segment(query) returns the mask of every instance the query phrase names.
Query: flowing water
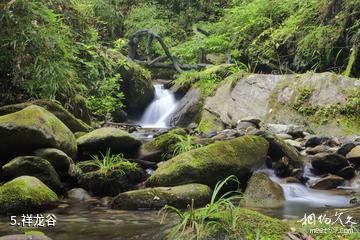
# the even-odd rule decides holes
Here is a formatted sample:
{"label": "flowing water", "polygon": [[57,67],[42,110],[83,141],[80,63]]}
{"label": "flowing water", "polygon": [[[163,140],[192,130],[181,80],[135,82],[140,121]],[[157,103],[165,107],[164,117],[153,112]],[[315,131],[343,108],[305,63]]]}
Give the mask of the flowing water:
{"label": "flowing water", "polygon": [[140,125],[144,128],[166,128],[170,126],[169,122],[169,118],[174,111],[175,111],[177,106],[177,102],[176,98],[174,94],[171,90],[165,88],[163,84],[154,84],[155,94],[155,98],[146,109],[142,117],[138,123]]}

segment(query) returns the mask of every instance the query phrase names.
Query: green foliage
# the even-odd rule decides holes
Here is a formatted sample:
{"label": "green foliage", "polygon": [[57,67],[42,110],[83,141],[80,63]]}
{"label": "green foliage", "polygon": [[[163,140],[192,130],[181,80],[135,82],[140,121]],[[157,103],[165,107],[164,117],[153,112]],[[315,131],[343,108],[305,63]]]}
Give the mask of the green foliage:
{"label": "green foliage", "polygon": [[224,64],[224,65],[211,66],[201,71],[191,71],[182,73],[175,81],[175,85],[179,87],[188,87],[192,85],[196,87],[199,87],[203,95],[206,96],[210,95],[219,83],[229,76],[238,72],[242,70],[241,66],[229,65]]}
{"label": "green foliage", "polygon": [[[220,193],[224,186],[232,182],[237,184],[239,187],[239,182],[235,176],[230,176],[223,181],[219,181],[216,185],[213,192],[210,203],[206,206],[198,209],[194,209],[193,204],[189,206],[189,210],[183,213],[182,211],[174,207],[166,205],[161,211],[164,215],[164,219],[168,213],[175,213],[178,217],[180,221],[176,226],[174,226],[170,236],[171,239],[180,239],[185,238],[190,233],[195,233],[195,236],[191,236],[190,240],[191,239],[198,239],[204,237],[204,234],[209,234],[209,229],[213,230],[219,226],[220,222],[212,221],[215,216],[224,212],[230,212],[234,211],[235,207],[233,201],[239,201],[241,197],[240,196],[238,191],[234,191],[228,192],[222,195]],[[236,221],[236,219],[231,219],[231,221]]]}
{"label": "green foliage", "polygon": [[79,164],[79,167],[94,167],[98,169],[101,173],[105,175],[109,172],[115,170],[120,171],[124,173],[133,171],[137,170],[138,167],[136,163],[134,163],[130,162],[123,157],[123,155],[119,154],[112,154],[110,149],[108,149],[105,154],[101,154],[101,157],[97,156],[98,155],[93,155],[91,161],[84,162]]}
{"label": "green foliage", "polygon": [[173,157],[174,156],[175,156],[188,151],[194,150],[194,149],[202,147],[202,145],[201,144],[197,144],[194,142],[195,138],[193,136],[189,135],[177,135],[175,136],[176,140],[176,143],[170,146],[170,149],[169,149]]}

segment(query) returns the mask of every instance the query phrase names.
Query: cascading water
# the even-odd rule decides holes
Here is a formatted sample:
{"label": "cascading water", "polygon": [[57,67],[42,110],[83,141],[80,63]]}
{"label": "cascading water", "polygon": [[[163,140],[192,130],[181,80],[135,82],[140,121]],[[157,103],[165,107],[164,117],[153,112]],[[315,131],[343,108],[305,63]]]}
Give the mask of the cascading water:
{"label": "cascading water", "polygon": [[165,88],[163,84],[154,84],[155,92],[155,98],[151,104],[147,107],[142,117],[138,123],[145,128],[165,128],[169,127],[169,119],[168,119],[175,110],[177,106],[177,101],[175,97],[173,92]]}

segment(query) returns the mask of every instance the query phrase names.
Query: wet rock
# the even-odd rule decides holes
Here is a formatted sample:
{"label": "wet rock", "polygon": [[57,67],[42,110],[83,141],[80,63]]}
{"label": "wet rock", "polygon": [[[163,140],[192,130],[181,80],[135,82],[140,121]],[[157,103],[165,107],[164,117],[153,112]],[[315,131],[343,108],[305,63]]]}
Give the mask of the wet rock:
{"label": "wet rock", "polygon": [[160,209],[166,205],[173,206],[179,208],[185,208],[193,203],[196,205],[193,207],[201,207],[205,205],[210,202],[212,191],[208,186],[200,184],[189,184],[185,185],[171,187],[165,187],[149,188],[122,193],[116,196],[111,204],[111,208],[116,209],[130,210],[147,209]]}
{"label": "wet rock", "polygon": [[[270,132],[274,134],[288,134],[296,138],[303,135],[302,132],[306,130],[304,130],[304,126],[294,125],[276,124],[265,124],[263,127],[263,129]],[[297,134],[300,133],[301,133],[301,134]]]}
{"label": "wet rock", "polygon": [[78,132],[88,132],[92,130],[92,127],[87,124],[81,120],[77,118],[58,103],[47,100],[36,100],[34,101],[28,102],[0,107],[0,116],[16,112],[26,108],[32,105],[35,105],[43,108],[53,114],[70,129],[73,133]]}
{"label": "wet rock", "polygon": [[281,134],[276,134],[277,137],[284,140],[291,140],[294,138],[290,135],[285,133],[279,133]]}
{"label": "wet rock", "polygon": [[115,170],[104,173],[100,171],[97,171],[86,173],[79,177],[79,186],[83,188],[93,194],[97,196],[114,196],[118,194],[127,190],[129,186],[129,182],[126,174],[122,171],[118,170],[118,171]]}
{"label": "wet rock", "polygon": [[343,183],[344,179],[341,177],[330,174],[328,176],[321,178],[310,183],[310,187],[314,189],[323,190],[327,190],[336,188]]}
{"label": "wet rock", "polygon": [[245,196],[243,203],[248,207],[276,208],[283,206],[285,200],[284,193],[282,187],[278,184],[272,181],[266,174],[262,173],[255,173],[250,179],[244,194]]}
{"label": "wet rock", "polygon": [[298,168],[303,166],[303,161],[302,157],[296,148],[287,143],[283,140],[270,133],[264,131],[260,131],[256,134],[263,137],[269,142],[269,149],[268,154],[274,162],[279,161],[282,157],[286,156],[289,160],[290,164],[294,166],[292,167]]}
{"label": "wet rock", "polygon": [[41,107],[32,105],[20,111],[0,117],[0,151],[2,154],[2,158],[0,161],[5,161],[4,158],[28,154],[37,149],[47,147],[51,147],[59,149],[66,153],[69,157],[74,157],[77,149],[75,138],[72,132],[54,115],[42,108]]}
{"label": "wet rock", "polygon": [[287,177],[290,176],[290,175],[292,171],[292,166],[290,166],[289,161],[289,159],[285,156],[278,161],[274,162],[272,167],[274,170],[275,175],[281,178]]}
{"label": "wet rock", "polygon": [[59,176],[51,164],[46,160],[42,158],[33,156],[22,156],[14,159],[2,167],[2,171],[1,174],[4,179],[9,180],[25,175],[36,177],[40,180],[56,193],[60,194],[64,194],[64,188],[60,180]]}
{"label": "wet rock", "polygon": [[347,161],[342,155],[329,153],[320,153],[313,156],[311,162],[313,168],[320,173],[335,173],[339,171],[341,169],[349,165]]}
{"label": "wet rock", "polygon": [[255,124],[251,122],[247,122],[243,121],[245,122],[240,121],[237,125],[236,128],[239,129],[245,129],[245,130],[249,128],[257,128],[259,127]]}
{"label": "wet rock", "polygon": [[11,181],[6,183],[0,187],[0,214],[16,214],[31,213],[35,213],[39,211],[47,209],[55,204],[58,199],[57,195],[37,178],[29,176],[21,176]]}
{"label": "wet rock", "polygon": [[323,137],[317,136],[311,135],[313,136],[310,136],[306,137],[306,139],[305,144],[304,142],[305,147],[315,147],[323,143],[324,141]]}
{"label": "wet rock", "polygon": [[352,148],[350,152],[346,154],[346,157],[348,161],[354,164],[358,167],[360,167],[360,145],[357,146],[353,148]]}
{"label": "wet rock", "polygon": [[324,145],[317,145],[319,146],[312,147],[308,147],[305,151],[307,154],[314,155],[320,153],[330,153],[329,147],[328,147]]}
{"label": "wet rock", "polygon": [[67,193],[68,198],[72,200],[83,202],[83,201],[87,201],[91,199],[91,197],[85,189],[81,188],[74,188],[70,190]]}
{"label": "wet rock", "polygon": [[133,154],[137,152],[141,144],[141,142],[130,135],[126,132],[117,128],[109,127],[105,127],[93,131],[77,139],[77,143],[79,152],[89,154],[95,154],[101,152],[105,152],[109,149],[111,149],[112,153],[116,153]]}
{"label": "wet rock", "polygon": [[112,114],[112,116],[113,122],[118,123],[122,123],[127,121],[128,114],[127,116],[127,114],[123,109],[117,108]]}
{"label": "wet rock", "polygon": [[296,148],[296,149],[300,151],[304,149],[299,141],[288,139],[286,140],[285,141],[285,142]]}
{"label": "wet rock", "polygon": [[346,143],[341,146],[337,151],[338,154],[345,156],[356,146],[354,143],[350,142],[348,143]]}
{"label": "wet rock", "polygon": [[283,180],[287,183],[299,183],[300,185],[301,182],[298,178],[294,177],[287,177]]}
{"label": "wet rock", "polygon": [[73,160],[62,151],[54,148],[41,148],[43,149],[38,149],[34,151],[34,155],[42,158],[47,160],[55,169],[58,172],[66,172],[69,170],[70,164],[73,164]]}
{"label": "wet rock", "polygon": [[170,119],[170,124],[174,126],[178,126],[185,127],[190,124],[194,122],[198,122],[200,121],[201,113],[201,109],[203,104],[202,101],[202,96],[199,88],[191,88],[180,101],[176,109]]}
{"label": "wet rock", "polygon": [[344,167],[335,174],[347,180],[349,180],[356,176],[356,172],[355,168],[351,166],[346,166],[348,167]]}
{"label": "wet rock", "polygon": [[181,184],[198,182],[212,187],[214,187],[219,180],[222,180],[231,175],[237,176],[240,182],[244,185],[250,177],[254,168],[264,163],[268,150],[269,143],[264,138],[256,136],[244,136],[227,141],[219,142],[181,154],[167,161],[162,163],[154,173],[148,180],[147,186],[175,186]]}

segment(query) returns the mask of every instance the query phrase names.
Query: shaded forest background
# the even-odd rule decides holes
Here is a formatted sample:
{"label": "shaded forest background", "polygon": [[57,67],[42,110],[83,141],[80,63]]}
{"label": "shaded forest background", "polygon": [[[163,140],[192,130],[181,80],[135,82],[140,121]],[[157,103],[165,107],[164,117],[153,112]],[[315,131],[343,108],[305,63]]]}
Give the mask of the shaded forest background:
{"label": "shaded forest background", "polygon": [[[198,63],[200,54],[223,54],[231,57],[231,61],[244,71],[280,74],[311,71],[320,72],[329,71],[354,77],[360,77],[360,59],[358,51],[360,43],[360,0],[199,0],[184,0],[180,1],[168,0],[149,1],[137,0],[0,0],[0,105],[45,98],[59,101],[71,110],[80,105],[88,105],[93,113],[107,114],[118,107],[124,107],[124,96],[121,91],[122,69],[139,72],[139,77],[150,75],[149,71],[127,60],[127,40],[132,33],[140,29],[151,29],[162,37],[175,57],[184,63]],[[161,47],[155,44],[153,53],[154,57],[163,55]]]}

